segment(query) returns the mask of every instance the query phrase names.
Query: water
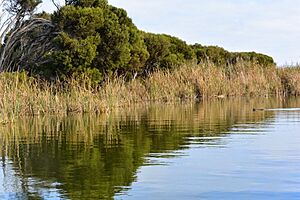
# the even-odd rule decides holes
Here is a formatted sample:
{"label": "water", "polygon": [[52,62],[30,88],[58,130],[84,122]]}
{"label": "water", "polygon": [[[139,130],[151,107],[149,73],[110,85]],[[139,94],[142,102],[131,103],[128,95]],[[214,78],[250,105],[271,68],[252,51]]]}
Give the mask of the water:
{"label": "water", "polygon": [[[14,124],[0,125],[0,199],[165,199],[300,199],[300,99],[293,98],[288,100],[266,99],[225,100],[189,105],[154,105],[137,107],[117,112],[107,116],[98,116],[40,117],[19,119]],[[253,108],[267,108],[268,110],[253,112]]]}

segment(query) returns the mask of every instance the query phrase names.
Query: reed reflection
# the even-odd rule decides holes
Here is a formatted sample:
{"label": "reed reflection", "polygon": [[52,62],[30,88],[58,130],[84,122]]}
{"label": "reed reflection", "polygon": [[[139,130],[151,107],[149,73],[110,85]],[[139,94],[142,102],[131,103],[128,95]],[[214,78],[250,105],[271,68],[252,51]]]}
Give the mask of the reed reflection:
{"label": "reed reflection", "polygon": [[100,199],[112,199],[118,193],[124,193],[136,179],[136,173],[141,166],[161,163],[149,163],[149,157],[173,157],[182,155],[175,153],[179,150],[191,148],[196,144],[204,148],[216,148],[225,146],[224,139],[237,124],[253,127],[262,126],[269,120],[274,120],[275,112],[253,112],[253,108],[297,107],[300,103],[298,99],[280,100],[276,99],[248,100],[235,99],[229,100],[205,102],[191,105],[156,105],[144,106],[128,109],[123,109],[105,116],[82,116],[25,118],[17,120],[14,124],[0,125],[1,163],[2,176],[0,190],[0,196],[11,195],[10,198],[19,198],[28,197],[38,199],[54,197],[73,199],[95,198]]}

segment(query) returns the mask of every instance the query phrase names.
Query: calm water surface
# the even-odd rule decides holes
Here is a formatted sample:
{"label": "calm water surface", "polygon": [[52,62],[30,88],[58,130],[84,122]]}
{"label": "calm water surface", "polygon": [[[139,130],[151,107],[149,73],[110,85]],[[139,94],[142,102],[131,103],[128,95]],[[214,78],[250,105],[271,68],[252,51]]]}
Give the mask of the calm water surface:
{"label": "calm water surface", "polygon": [[[19,119],[14,124],[0,125],[0,199],[152,199],[300,199],[300,99],[245,99],[208,102],[192,105],[153,105],[123,110],[108,116],[97,116],[42,117]],[[253,108],[269,108],[270,110],[253,112]]]}

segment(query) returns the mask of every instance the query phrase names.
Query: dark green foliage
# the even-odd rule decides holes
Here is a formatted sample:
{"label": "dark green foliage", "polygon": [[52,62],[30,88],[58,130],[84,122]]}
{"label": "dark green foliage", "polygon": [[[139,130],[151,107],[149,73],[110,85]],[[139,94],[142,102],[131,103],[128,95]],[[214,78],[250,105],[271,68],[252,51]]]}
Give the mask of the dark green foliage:
{"label": "dark green foliage", "polygon": [[92,1],[72,1],[55,13],[52,20],[56,25],[60,33],[54,41],[57,50],[51,53],[51,71],[52,75],[57,74],[61,76],[71,76],[87,72],[94,77],[101,77],[101,74],[105,74],[113,72],[126,73],[139,71],[144,66],[146,61],[149,56],[141,33],[127,16],[126,11],[112,6],[108,6],[106,1],[93,1],[94,3],[90,4]]}
{"label": "dark green foliage", "polygon": [[192,48],[185,42],[175,37],[169,36],[170,35],[160,34],[144,33],[144,40],[147,47],[148,53],[149,51],[150,56],[146,63],[146,70],[151,71],[156,68],[170,68],[184,63],[185,62],[193,60],[195,56]]}
{"label": "dark green foliage", "polygon": [[208,60],[219,66],[224,66],[231,62],[232,58],[232,57],[231,53],[220,47],[216,46],[203,46],[199,44],[198,44],[193,45],[193,46],[197,59],[198,63],[204,62]]}
{"label": "dark green foliage", "polygon": [[275,63],[272,57],[262,54],[254,52],[240,52],[236,53],[232,53],[234,56],[235,60],[241,60],[255,63],[265,67],[273,66],[274,68],[275,64]]}
{"label": "dark green foliage", "polygon": [[94,62],[99,66],[101,66],[104,71],[122,71],[120,72],[129,71],[137,71],[143,66],[145,62],[148,57],[148,53],[145,46],[143,42],[143,38],[138,30],[127,16],[126,12],[122,9],[118,9],[113,7],[109,7],[109,8],[105,13],[105,22],[103,26],[99,29],[99,33],[101,36],[101,41],[98,47],[97,51],[100,52],[98,56]]}
{"label": "dark green foliage", "polygon": [[209,61],[219,66],[224,67],[228,66],[229,65],[234,65],[238,62],[241,61],[252,62],[256,64],[258,64],[265,67],[271,66],[275,66],[275,64],[273,58],[266,55],[253,52],[230,52],[220,47],[216,46],[203,46],[199,44],[196,44],[192,46],[195,52],[198,64],[199,63]]}
{"label": "dark green foliage", "polygon": [[51,65],[52,67],[49,72],[53,75],[57,74],[60,76],[71,76],[75,75],[80,74],[87,70],[97,71],[97,75],[100,71],[92,68],[96,68],[92,64],[98,53],[97,51],[97,47],[100,43],[100,36],[97,30],[102,27],[104,23],[103,10],[100,8],[82,8],[78,9],[73,6],[64,6],[59,12],[55,13],[53,17],[53,21],[56,25],[60,32],[60,34],[53,41],[56,46],[57,51],[54,51],[51,55]]}
{"label": "dark green foliage", "polygon": [[53,21],[57,26],[60,31],[65,33],[69,35],[74,38],[78,38],[78,39],[96,35],[97,33],[98,35],[97,30],[101,28],[103,26],[104,22],[104,16],[103,9],[101,8],[77,8],[73,6],[65,6],[58,12],[54,14]]}
{"label": "dark green foliage", "polygon": [[92,63],[97,55],[97,51],[96,50],[100,40],[100,36],[89,36],[84,39],[79,40],[74,38],[70,38],[67,34],[63,33],[55,39],[55,42],[59,44],[59,48],[64,50],[57,51],[53,55],[53,57],[57,67],[56,71],[57,69],[62,74],[68,75],[79,74],[87,69],[92,68]]}
{"label": "dark green foliage", "polygon": [[[87,75],[97,82],[101,81],[105,75],[114,73],[124,75],[131,75],[137,72],[143,72],[144,75],[157,69],[170,69],[181,65],[188,62],[196,61],[199,63],[210,61],[218,66],[227,67],[230,65],[234,65],[241,60],[256,63],[265,66],[274,66],[274,62],[271,57],[253,52],[245,53],[232,53],[222,48],[215,46],[203,46],[199,44],[189,45],[184,41],[177,38],[164,34],[160,34],[146,33],[139,30],[128,16],[125,10],[108,5],[107,0],[66,0],[66,5],[51,15],[44,13],[35,14],[36,17],[47,19],[52,21],[54,27],[52,32],[56,34],[54,39],[50,38],[51,48],[43,57],[48,62],[43,62],[43,66],[30,66],[30,71],[49,78],[57,76],[62,77],[66,77]],[[29,9],[38,4],[41,0],[13,0]],[[43,33],[43,30],[41,30],[36,33]]]}
{"label": "dark green foliage", "polygon": [[111,6],[110,7],[111,11],[118,17],[118,23],[123,26],[124,30],[123,33],[128,31],[128,41],[130,53],[130,58],[128,64],[128,66],[123,70],[129,70],[137,71],[142,70],[142,69],[145,65],[146,61],[149,57],[149,53],[148,53],[146,45],[145,46],[143,35],[141,31],[140,32],[129,17],[127,17],[127,13],[125,10]]}
{"label": "dark green foliage", "polygon": [[130,59],[130,53],[129,34],[127,30],[125,25],[118,22],[118,16],[113,13],[114,12],[107,11],[105,19],[105,23],[101,29],[99,30],[101,35],[101,42],[97,49],[100,53],[96,60],[96,63],[101,66],[105,71],[112,70],[116,70],[127,65]]}
{"label": "dark green foliage", "polygon": [[191,60],[195,58],[195,55],[193,49],[184,41],[178,38],[167,35],[163,35],[166,37],[167,37],[171,44],[171,53],[176,55],[178,59],[179,60],[183,60],[181,61],[187,60]]}
{"label": "dark green foliage", "polygon": [[52,16],[53,15],[48,13],[44,11],[43,12],[35,14],[34,17],[38,18],[42,18],[47,20],[51,20]]}
{"label": "dark green foliage", "polygon": [[66,5],[78,6],[83,7],[99,7],[104,8],[108,6],[108,4],[107,0],[66,0]]}

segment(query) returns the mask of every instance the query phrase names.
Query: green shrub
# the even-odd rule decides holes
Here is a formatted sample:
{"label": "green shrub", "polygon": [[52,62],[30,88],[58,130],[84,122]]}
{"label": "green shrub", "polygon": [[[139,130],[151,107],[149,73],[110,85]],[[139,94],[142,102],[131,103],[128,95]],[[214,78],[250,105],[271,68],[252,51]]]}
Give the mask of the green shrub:
{"label": "green shrub", "polygon": [[195,52],[198,64],[199,63],[204,62],[209,60],[211,62],[219,66],[225,66],[229,63],[231,62],[232,57],[231,53],[224,49],[220,47],[216,46],[203,46],[199,44],[196,44],[192,46]]}
{"label": "green shrub", "polygon": [[192,46],[196,55],[197,61],[199,63],[209,61],[215,64],[215,65],[225,67],[229,65],[234,65],[240,61],[251,62],[259,65],[265,67],[271,66],[275,66],[275,64],[273,58],[269,56],[262,54],[254,52],[230,52],[220,47],[216,46],[203,46],[199,44],[192,45]]}
{"label": "green shrub", "polygon": [[240,52],[236,53],[232,53],[235,60],[235,61],[240,60],[250,62],[254,62],[252,63],[258,64],[265,67],[274,66],[275,66],[275,63],[272,57],[262,54],[254,52]]}
{"label": "green shrub", "polygon": [[[146,33],[139,30],[128,16],[125,10],[109,5],[107,0],[66,0],[66,5],[61,8],[53,14],[41,13],[34,16],[52,20],[51,29],[49,32],[59,33],[46,38],[50,44],[45,55],[41,55],[41,64],[36,62],[29,62],[27,58],[25,63],[18,63],[15,70],[21,65],[26,66],[21,68],[48,78],[59,77],[65,78],[84,75],[90,77],[96,83],[101,81],[104,77],[113,74],[126,75],[128,79],[137,72],[143,72],[144,75],[157,69],[171,69],[183,65],[184,63],[197,61],[198,64],[209,61],[219,67],[229,67],[241,61],[249,62],[263,66],[275,66],[273,59],[269,56],[252,52],[233,53],[217,46],[203,46],[199,44],[189,45],[181,39],[164,34],[160,34]],[[40,36],[46,34],[43,26],[30,32],[28,41],[29,44]],[[24,49],[18,46],[14,51],[14,55],[23,56]],[[39,58],[39,54],[37,51],[36,55],[30,54],[30,56]]]}
{"label": "green shrub", "polygon": [[46,19],[47,20],[51,20],[52,16],[53,15],[48,13],[44,11],[43,12],[35,14],[34,17]]}
{"label": "green shrub", "polygon": [[66,6],[63,7],[53,15],[52,20],[57,27],[59,34],[54,40],[55,47],[55,51],[49,52],[50,61],[45,67],[48,74],[57,75],[61,77],[68,77],[88,71],[98,74],[94,77],[100,77],[100,74],[107,74],[113,72],[117,72],[121,73],[128,72],[135,72],[141,70],[149,56],[146,47],[144,43],[142,33],[136,27],[128,16],[125,10],[109,6],[106,1],[97,0],[93,1],[85,0],[79,1],[68,1]]}
{"label": "green shrub", "polygon": [[175,37],[163,34],[144,33],[144,40],[148,51],[150,56],[146,63],[145,70],[148,71],[152,71],[157,68],[165,68],[167,69],[181,65],[185,62],[193,60],[195,56],[192,48],[185,42]]}
{"label": "green shrub", "polygon": [[100,7],[104,8],[108,6],[108,4],[107,0],[65,0],[67,6],[68,5],[84,7]]}

